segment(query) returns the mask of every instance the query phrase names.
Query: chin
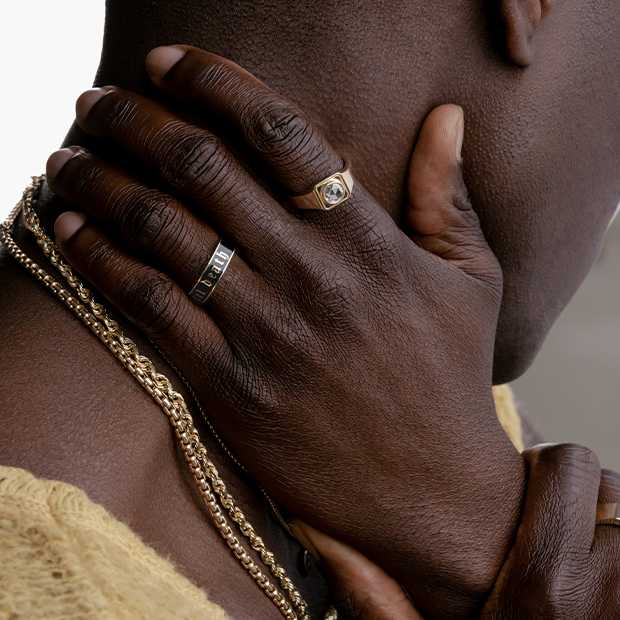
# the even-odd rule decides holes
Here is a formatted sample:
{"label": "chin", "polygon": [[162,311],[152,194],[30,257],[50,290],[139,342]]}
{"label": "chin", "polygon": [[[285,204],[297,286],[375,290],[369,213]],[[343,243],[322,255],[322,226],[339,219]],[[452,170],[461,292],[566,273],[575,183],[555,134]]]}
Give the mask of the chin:
{"label": "chin", "polygon": [[534,325],[526,326],[522,324],[516,329],[508,330],[499,325],[496,338],[493,365],[493,385],[499,385],[511,382],[519,378],[529,369],[536,357],[551,327],[552,323],[548,326]]}

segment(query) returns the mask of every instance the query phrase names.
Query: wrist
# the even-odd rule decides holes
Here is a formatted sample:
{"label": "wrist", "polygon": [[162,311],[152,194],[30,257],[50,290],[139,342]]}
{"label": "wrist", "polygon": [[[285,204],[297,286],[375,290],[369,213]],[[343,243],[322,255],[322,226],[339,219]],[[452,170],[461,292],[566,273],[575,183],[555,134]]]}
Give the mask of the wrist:
{"label": "wrist", "polygon": [[[385,457],[392,466],[383,468],[373,457],[374,473],[366,469],[365,485],[359,481],[330,495],[339,499],[333,507],[328,497],[320,512],[302,516],[318,529],[352,546],[378,564],[403,585],[421,610],[433,619],[476,617],[492,589],[514,539],[521,515],[526,483],[526,466],[495,418],[487,428],[467,431],[467,424],[462,424],[461,433],[442,434],[437,443],[413,447],[408,453],[401,443],[401,458]],[[440,459],[437,455],[451,454],[450,459]]]}

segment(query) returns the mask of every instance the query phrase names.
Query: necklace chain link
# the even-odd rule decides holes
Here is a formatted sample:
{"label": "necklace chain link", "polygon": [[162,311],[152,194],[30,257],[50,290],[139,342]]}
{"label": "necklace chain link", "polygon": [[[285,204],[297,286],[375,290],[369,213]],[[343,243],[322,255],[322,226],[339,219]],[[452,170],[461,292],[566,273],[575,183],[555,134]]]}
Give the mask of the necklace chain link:
{"label": "necklace chain link", "polygon": [[[109,317],[104,306],[96,301],[91,291],[85,287],[62,256],[55,243],[46,234],[32,205],[39,192],[45,176],[33,177],[33,181],[4,224],[0,225],[0,240],[12,256],[65,304],[107,347],[153,398],[169,418],[199,490],[216,528],[240,563],[287,620],[310,620],[305,601],[284,570],[277,562],[273,553],[268,550],[228,491],[199,436],[183,397],[173,389],[169,381],[164,375],[157,373],[151,361],[139,353],[133,341],[123,335],[117,323]],[[33,233],[38,244],[52,265],[57,268],[77,295],[77,299],[21,250],[12,237],[11,230],[20,212],[23,213],[25,226]],[[230,527],[222,508],[227,512],[230,519],[238,525],[241,532],[288,596],[288,600],[258,567]],[[211,431],[232,459],[245,470],[225,445],[211,424],[187,381],[180,375],[192,394]],[[273,502],[261,488],[280,520],[285,523]],[[326,620],[335,618],[335,612],[332,606],[325,616]]]}

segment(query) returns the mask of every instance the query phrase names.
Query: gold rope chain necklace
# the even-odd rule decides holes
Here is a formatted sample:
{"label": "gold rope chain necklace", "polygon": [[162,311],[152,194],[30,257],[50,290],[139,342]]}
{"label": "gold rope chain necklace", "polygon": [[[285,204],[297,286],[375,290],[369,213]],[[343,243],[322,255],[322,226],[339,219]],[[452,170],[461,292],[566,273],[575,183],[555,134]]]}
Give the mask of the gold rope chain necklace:
{"label": "gold rope chain necklace", "polygon": [[[21,199],[0,228],[0,241],[12,256],[54,294],[98,337],[164,411],[171,423],[205,504],[216,528],[240,563],[287,620],[310,620],[306,604],[300,593],[241,511],[228,491],[200,438],[184,399],[172,386],[165,376],[156,372],[151,360],[139,353],[133,341],[123,335],[117,323],[109,317],[104,306],[95,301],[93,293],[85,287],[62,256],[55,243],[46,234],[32,205],[37,198],[45,176],[33,177],[32,183],[25,191]],[[77,295],[77,299],[22,251],[12,238],[12,228],[20,213],[23,213],[24,224],[34,235],[46,258],[60,272]],[[261,560],[287,594],[288,600],[256,565],[229,525],[225,512],[248,540],[252,548],[259,553]],[[335,620],[336,614],[332,606],[325,615],[325,620]],[[228,455],[242,467],[227,448]],[[273,501],[263,492],[274,509]],[[207,419],[211,432],[216,431]],[[190,387],[193,398],[197,401],[196,395]],[[214,433],[222,445],[221,437]],[[206,416],[198,401],[201,412]]]}

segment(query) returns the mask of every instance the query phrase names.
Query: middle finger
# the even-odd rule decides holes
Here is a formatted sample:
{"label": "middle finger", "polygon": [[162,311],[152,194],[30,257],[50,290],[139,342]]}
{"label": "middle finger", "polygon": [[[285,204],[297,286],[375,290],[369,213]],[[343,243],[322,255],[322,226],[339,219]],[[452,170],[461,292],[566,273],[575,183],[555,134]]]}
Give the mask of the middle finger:
{"label": "middle finger", "polygon": [[[142,96],[114,87],[88,91],[79,98],[76,106],[78,123],[91,134],[114,141],[133,157],[151,168],[197,210],[198,214],[223,233],[232,237],[247,250],[250,263],[260,265],[272,254],[280,255],[296,245],[295,231],[299,229],[299,220],[285,210],[254,181],[218,138],[208,131],[187,123],[164,107]],[[278,232],[286,230],[286,241],[282,244]]]}
{"label": "middle finger", "polygon": [[[73,147],[53,154],[48,161],[48,182],[52,191],[68,202],[103,222],[122,245],[139,256],[143,261],[160,269],[169,275],[188,292],[198,280],[209,258],[217,247],[220,236],[211,226],[196,216],[170,195],[147,186],[121,168],[102,160],[84,148]],[[217,307],[233,307],[241,309],[248,303],[258,303],[262,296],[260,283],[256,275],[237,253],[233,258],[231,268],[210,299],[210,307],[217,312]]]}

